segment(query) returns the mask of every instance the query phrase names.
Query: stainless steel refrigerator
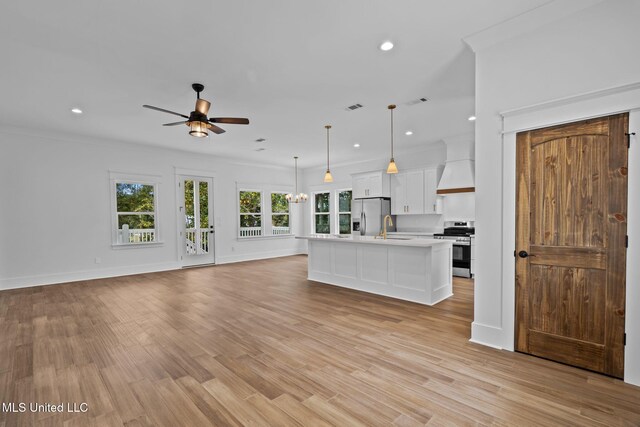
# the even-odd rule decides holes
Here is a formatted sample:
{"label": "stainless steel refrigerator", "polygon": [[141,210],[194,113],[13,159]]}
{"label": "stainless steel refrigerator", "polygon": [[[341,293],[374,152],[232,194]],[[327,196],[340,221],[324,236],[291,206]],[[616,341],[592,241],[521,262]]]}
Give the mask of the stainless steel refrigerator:
{"label": "stainless steel refrigerator", "polygon": [[[364,199],[354,199],[352,202],[352,233],[355,234],[374,236],[380,234],[383,228],[383,220],[386,215],[390,215],[391,211],[391,203],[389,198],[368,198]],[[393,226],[387,226],[387,232],[396,230],[395,222],[396,220],[395,216],[392,216]]]}

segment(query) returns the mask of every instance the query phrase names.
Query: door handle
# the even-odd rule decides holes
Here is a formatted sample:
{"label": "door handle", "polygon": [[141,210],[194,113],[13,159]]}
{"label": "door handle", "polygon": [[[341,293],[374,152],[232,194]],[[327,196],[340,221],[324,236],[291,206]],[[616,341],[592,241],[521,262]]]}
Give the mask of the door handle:
{"label": "door handle", "polygon": [[361,226],[361,235],[366,235],[366,225],[367,227],[366,219],[366,215],[363,211],[363,222]]}
{"label": "door handle", "polygon": [[522,258],[526,258],[530,256],[527,251],[522,250],[518,252],[518,256]]}

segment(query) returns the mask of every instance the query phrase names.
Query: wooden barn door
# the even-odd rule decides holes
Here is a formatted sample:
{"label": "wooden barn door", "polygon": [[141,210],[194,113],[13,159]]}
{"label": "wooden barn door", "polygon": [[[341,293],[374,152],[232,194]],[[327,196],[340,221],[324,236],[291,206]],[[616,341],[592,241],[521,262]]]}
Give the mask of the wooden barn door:
{"label": "wooden barn door", "polygon": [[625,284],[627,209],[627,149],[628,113],[525,132],[517,134],[516,291],[516,350],[622,378],[624,365]]}

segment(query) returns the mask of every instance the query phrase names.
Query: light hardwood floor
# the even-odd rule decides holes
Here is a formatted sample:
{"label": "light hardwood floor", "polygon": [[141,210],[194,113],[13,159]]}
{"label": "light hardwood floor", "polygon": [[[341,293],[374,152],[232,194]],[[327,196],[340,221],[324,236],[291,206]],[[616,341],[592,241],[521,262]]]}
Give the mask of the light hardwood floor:
{"label": "light hardwood floor", "polygon": [[433,308],[306,281],[306,257],[298,256],[269,260],[0,292],[0,401],[5,402],[87,402],[90,410],[84,414],[0,413],[0,426],[29,425],[225,426],[252,425],[286,426],[471,425],[572,425],[589,426],[640,425],[640,388],[597,374],[521,354],[491,349],[468,342],[472,316],[473,286],[470,280],[456,279],[453,297]]}

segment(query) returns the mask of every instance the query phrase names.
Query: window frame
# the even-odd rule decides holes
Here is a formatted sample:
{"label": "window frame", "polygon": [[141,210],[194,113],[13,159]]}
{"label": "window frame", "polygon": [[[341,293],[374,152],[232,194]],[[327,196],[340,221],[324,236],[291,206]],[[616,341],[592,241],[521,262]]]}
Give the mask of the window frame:
{"label": "window frame", "polygon": [[[289,234],[273,234],[272,225],[272,214],[271,193],[286,194],[293,193],[293,188],[286,185],[282,185],[266,183],[248,183],[236,182],[235,200],[236,208],[236,240],[266,239],[271,239],[290,238],[294,237],[293,230],[293,225],[295,221],[295,215],[289,203],[288,207],[289,211]],[[258,236],[241,236],[240,225],[240,191],[261,192],[261,234]]]}
{"label": "window frame", "polygon": [[[237,215],[238,224],[237,231],[237,235],[238,239],[242,239],[261,238],[265,236],[264,207],[264,190],[256,188],[251,188],[243,186],[244,187],[238,187],[236,193]],[[256,192],[260,194],[260,212],[256,213],[241,212],[240,199],[240,194],[243,192]],[[241,231],[242,230],[241,223],[241,215],[249,215],[260,216],[260,235],[256,236],[242,236]]]}
{"label": "window frame", "polygon": [[[313,205],[312,210],[312,224],[313,234],[328,235],[332,235],[332,223],[331,218],[332,208],[332,203],[331,190],[321,190],[312,193],[312,201]],[[320,194],[327,194],[328,196],[329,207],[327,212],[316,212],[316,196]],[[327,223],[329,226],[329,231],[326,233],[321,233],[317,232],[316,225],[316,217],[319,215],[326,215],[328,220]]]}
{"label": "window frame", "polygon": [[[111,244],[113,249],[130,248],[136,248],[162,245],[160,221],[159,207],[161,176],[152,175],[131,174],[116,172],[110,172],[110,177],[109,182],[110,188],[111,210]],[[154,209],[153,212],[134,212],[133,215],[153,215],[154,223],[154,228],[148,230],[153,230],[154,236],[154,240],[149,242],[131,242],[125,243],[119,240],[120,231],[118,219],[120,215],[127,214],[127,212],[119,212],[117,205],[117,184],[136,184],[153,186],[153,205]]]}
{"label": "window frame", "polygon": [[[289,194],[288,192],[276,190],[270,190],[269,193],[269,215],[271,220],[269,226],[271,232],[268,236],[288,236],[292,235],[292,223],[291,208],[291,204],[287,202],[287,209],[286,213],[282,212],[273,212],[273,200],[272,198],[274,194],[279,194],[284,195]],[[274,234],[273,229],[273,217],[276,216],[285,216],[285,214],[288,218],[288,233],[278,234]]]}
{"label": "window frame", "polygon": [[[352,210],[346,211],[340,211],[340,193],[347,192],[351,192],[350,208],[352,207],[353,199],[353,188],[344,188],[340,189],[335,189],[335,216],[334,220],[335,224],[335,229],[338,235],[348,235],[352,234],[352,229],[351,225],[352,219]],[[349,233],[341,233],[340,228],[340,215],[346,215],[347,213],[349,216]]]}

